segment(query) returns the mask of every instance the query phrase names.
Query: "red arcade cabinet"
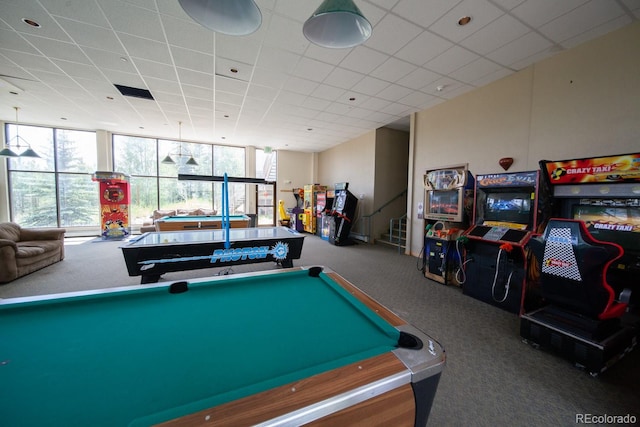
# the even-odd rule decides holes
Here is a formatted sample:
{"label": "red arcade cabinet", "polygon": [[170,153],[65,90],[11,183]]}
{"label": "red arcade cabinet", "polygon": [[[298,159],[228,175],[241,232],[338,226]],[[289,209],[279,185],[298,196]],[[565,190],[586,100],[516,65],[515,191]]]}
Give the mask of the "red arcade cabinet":
{"label": "red arcade cabinet", "polygon": [[129,176],[122,173],[103,171],[96,171],[92,176],[92,180],[99,182],[100,205],[101,219],[101,235],[103,240],[112,239],[123,239],[130,235],[129,209],[130,201],[130,191]]}

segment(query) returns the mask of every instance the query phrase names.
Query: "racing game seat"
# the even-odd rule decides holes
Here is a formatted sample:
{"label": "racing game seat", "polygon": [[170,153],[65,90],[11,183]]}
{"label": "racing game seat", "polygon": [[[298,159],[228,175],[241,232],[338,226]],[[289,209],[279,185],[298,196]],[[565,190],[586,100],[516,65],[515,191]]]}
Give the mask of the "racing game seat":
{"label": "racing game seat", "polygon": [[[608,267],[623,254],[623,249],[615,243],[598,241],[591,234],[582,221],[566,219],[550,219],[542,236],[533,238],[529,242],[529,246],[540,265],[540,288],[542,296],[552,305],[594,319],[602,321],[620,318],[627,308],[627,303],[618,301],[612,287],[607,283],[606,274]],[[623,298],[628,299],[625,291]]]}

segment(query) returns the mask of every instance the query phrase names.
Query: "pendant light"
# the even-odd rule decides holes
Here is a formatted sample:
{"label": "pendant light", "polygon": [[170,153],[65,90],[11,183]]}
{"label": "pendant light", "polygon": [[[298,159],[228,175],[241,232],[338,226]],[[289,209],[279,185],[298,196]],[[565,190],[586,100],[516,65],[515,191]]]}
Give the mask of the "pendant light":
{"label": "pendant light", "polygon": [[372,30],[372,26],[352,0],[324,0],[318,8],[307,21],[303,24],[303,32],[306,38],[313,43],[320,46],[330,48],[350,48],[365,42],[371,36]]}

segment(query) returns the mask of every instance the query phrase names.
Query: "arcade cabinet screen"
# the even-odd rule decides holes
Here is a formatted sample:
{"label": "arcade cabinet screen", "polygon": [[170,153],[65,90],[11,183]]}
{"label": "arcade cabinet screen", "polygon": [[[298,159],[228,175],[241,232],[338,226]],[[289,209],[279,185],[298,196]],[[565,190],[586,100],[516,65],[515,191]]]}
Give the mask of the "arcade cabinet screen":
{"label": "arcade cabinet screen", "polygon": [[524,191],[522,192],[501,192],[487,193],[484,210],[484,221],[508,222],[529,225],[531,217],[531,195],[532,191]]}
{"label": "arcade cabinet screen", "polygon": [[429,213],[438,214],[443,214],[458,215],[458,190],[452,191],[435,191],[431,192],[430,199]]}
{"label": "arcade cabinet screen", "polygon": [[636,252],[640,252],[640,207],[621,207],[605,206],[583,205],[575,205],[573,208],[573,219],[584,221],[590,233],[598,240],[613,242],[621,245],[624,249]]}

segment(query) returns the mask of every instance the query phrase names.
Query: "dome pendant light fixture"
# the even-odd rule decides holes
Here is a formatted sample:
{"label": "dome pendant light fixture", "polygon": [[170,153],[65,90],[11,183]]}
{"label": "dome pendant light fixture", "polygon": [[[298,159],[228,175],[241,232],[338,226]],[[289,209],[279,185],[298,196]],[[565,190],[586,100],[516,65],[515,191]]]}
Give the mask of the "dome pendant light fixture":
{"label": "dome pendant light fixture", "polygon": [[235,36],[247,35],[254,32],[260,27],[262,20],[262,16],[260,11],[254,0],[179,0],[182,9],[195,21],[206,28],[219,33]]}
{"label": "dome pendant light fixture", "polygon": [[311,42],[322,47],[333,48],[350,48],[365,42],[372,35],[372,26],[352,0],[324,0],[318,8],[307,21],[303,24],[303,32],[306,38]]}

